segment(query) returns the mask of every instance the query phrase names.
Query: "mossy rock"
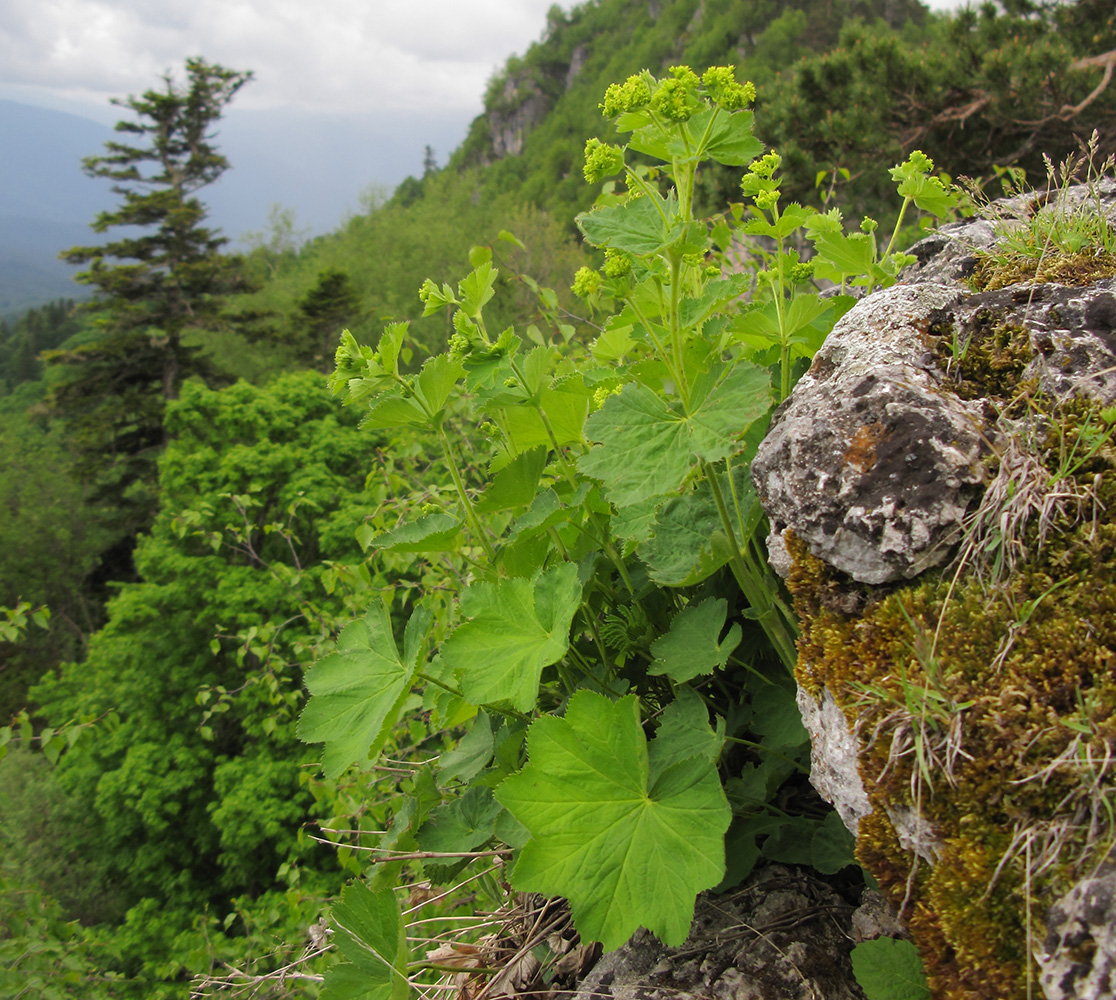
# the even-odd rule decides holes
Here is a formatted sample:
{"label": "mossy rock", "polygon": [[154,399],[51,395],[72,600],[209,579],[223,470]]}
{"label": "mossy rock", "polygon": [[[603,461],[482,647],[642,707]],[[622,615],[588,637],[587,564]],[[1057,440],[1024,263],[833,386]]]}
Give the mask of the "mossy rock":
{"label": "mossy rock", "polygon": [[[1045,476],[1052,507],[1016,524],[1026,554],[1012,571],[996,560],[996,548],[1006,544],[993,517],[974,529],[956,564],[912,585],[864,589],[866,604],[859,614],[845,614],[833,597],[851,584],[792,539],[793,570],[788,581],[803,625],[798,682],[809,691],[829,690],[861,736],[860,772],[874,811],[859,824],[858,856],[905,915],[925,962],[933,996],[940,998],[1022,998],[1037,993],[1038,970],[1029,955],[1046,938],[1045,913],[1055,900],[1096,867],[1116,835],[1116,820],[1106,811],[1116,792],[1110,749],[1116,744],[1116,443],[1100,404],[1077,400],[1046,411],[1029,475]],[[906,810],[922,818],[934,845],[930,864],[903,846],[893,818]]]}

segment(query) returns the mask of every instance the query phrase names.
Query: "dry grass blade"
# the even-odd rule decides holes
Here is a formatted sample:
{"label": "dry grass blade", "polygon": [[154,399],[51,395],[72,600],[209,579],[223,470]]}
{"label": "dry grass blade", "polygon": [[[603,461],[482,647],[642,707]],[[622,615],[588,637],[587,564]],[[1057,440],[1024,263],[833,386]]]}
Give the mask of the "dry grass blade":
{"label": "dry grass blade", "polygon": [[542,999],[565,991],[572,986],[599,955],[599,946],[582,944],[572,924],[567,904],[561,900],[550,900],[534,895],[519,895],[490,916],[487,925],[496,929],[474,942],[449,941],[427,955],[428,960],[439,968],[460,967],[461,972],[449,971],[434,983],[412,983],[420,995],[441,996],[448,992],[456,993],[457,1000],[488,1000],[529,995]]}
{"label": "dry grass blade", "polygon": [[1037,524],[1037,552],[1044,547],[1052,531],[1064,531],[1085,519],[1088,510],[1095,509],[1098,499],[1092,487],[1080,488],[1070,477],[1054,478],[1046,466],[1034,441],[1035,429],[1016,430],[1008,434],[999,456],[999,467],[976,508],[966,519],[964,539],[958,557],[992,585],[1002,582],[1030,555],[1024,542],[1026,531],[1033,522]]}

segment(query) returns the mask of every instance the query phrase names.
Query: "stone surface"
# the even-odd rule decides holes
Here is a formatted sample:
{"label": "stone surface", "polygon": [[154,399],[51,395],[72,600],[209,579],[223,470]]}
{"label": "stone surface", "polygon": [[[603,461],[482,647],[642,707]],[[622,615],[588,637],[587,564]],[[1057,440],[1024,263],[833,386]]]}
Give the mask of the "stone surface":
{"label": "stone surface", "polygon": [[[718,897],[707,893],[698,898],[692,930],[682,947],[666,948],[653,936],[642,930],[621,948],[606,955],[578,986],[577,1000],[680,1000],[690,997],[706,1000],[860,1000],[863,996],[853,978],[849,953],[855,940],[890,932],[886,903],[871,897],[859,909],[844,899],[831,885],[807,869],[771,864],[756,870],[737,891]],[[860,912],[859,931],[854,933],[854,921]]]}
{"label": "stone surface", "polygon": [[845,825],[855,838],[858,832],[859,820],[871,812],[871,806],[858,769],[858,741],[843,713],[828,690],[823,689],[820,700],[799,686],[797,700],[804,725],[811,738],[811,765],[810,782],[823,799],[833,804]]}
{"label": "stone surface", "polygon": [[[789,398],[780,407],[752,465],[754,483],[772,526],[768,544],[773,566],[786,576],[791,566],[785,538],[792,532],[815,556],[839,571],[815,597],[823,608],[856,619],[880,595],[953,557],[964,526],[988,486],[990,457],[998,457],[1001,472],[985,497],[995,511],[1004,470],[1045,436],[1043,419],[1006,403],[1021,391],[1051,399],[1084,397],[1116,405],[1116,277],[1078,288],[1048,282],[974,294],[965,282],[977,263],[976,251],[991,248],[997,235],[990,221],[972,221],[946,227],[912,249],[917,260],[898,285],[863,298],[840,321]],[[1116,864],[1082,880],[1046,911],[1047,938],[1033,946],[1042,989],[1048,1000],[1116,998]],[[812,783],[854,833],[872,808],[865,786],[879,788],[857,766],[868,737],[857,732],[854,708],[846,715],[804,659],[798,674],[812,689],[799,688],[798,702],[812,741]],[[936,870],[956,862],[956,830],[939,832],[900,795],[877,800],[903,850]],[[1116,226],[1116,181],[1098,184],[1100,205]],[[1029,197],[999,206],[1009,214],[1024,215],[1035,207]],[[995,366],[977,362],[977,349],[993,351]],[[1081,187],[1067,193],[1070,204],[1091,196]],[[888,935],[886,907],[882,919],[867,926]]]}
{"label": "stone surface", "polygon": [[1103,871],[1078,883],[1052,907],[1047,916],[1048,937],[1035,956],[1041,970],[1041,986],[1048,1000],[1109,1000],[1116,995],[1116,869],[1110,866]]}
{"label": "stone surface", "polygon": [[942,392],[936,364],[926,358],[929,316],[956,305],[963,296],[949,285],[927,284],[913,287],[897,286],[875,293],[856,305],[835,327],[810,369],[777,413],[752,465],[753,479],[772,526],[769,549],[773,566],[784,575],[789,567],[782,535],[791,528],[816,556],[863,583],[876,584],[913,577],[947,558],[965,512],[985,480],[982,461],[986,452],[982,407]]}
{"label": "stone surface", "polygon": [[493,156],[497,160],[521,154],[526,136],[541,122],[549,110],[551,102],[530,76],[508,76],[499,102],[488,114]]}
{"label": "stone surface", "polygon": [[[909,579],[949,559],[966,515],[985,484],[984,462],[1001,433],[991,409],[979,398],[961,398],[955,371],[942,361],[940,340],[952,331],[960,346],[995,329],[1024,328],[1031,358],[1016,377],[1054,396],[1087,395],[1106,403],[1116,402],[1116,278],[1082,288],[1043,284],[973,294],[961,280],[973,270],[973,249],[989,247],[995,234],[989,221],[951,225],[912,248],[919,262],[904,273],[904,282],[861,299],[837,324],[808,371],[778,411],[752,466],[754,483],[771,523],[769,549],[772,565],[785,575],[790,566],[783,535],[789,529],[805,542],[813,554],[861,583],[876,585]],[[1116,199],[1116,184],[1110,184],[1105,198]],[[1084,197],[1076,188],[1070,199]]]}

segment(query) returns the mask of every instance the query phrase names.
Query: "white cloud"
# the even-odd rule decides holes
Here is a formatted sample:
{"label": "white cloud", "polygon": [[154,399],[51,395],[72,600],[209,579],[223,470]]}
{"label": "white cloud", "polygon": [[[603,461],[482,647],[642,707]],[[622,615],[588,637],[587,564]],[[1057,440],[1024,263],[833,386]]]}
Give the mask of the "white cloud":
{"label": "white cloud", "polygon": [[486,80],[511,52],[522,52],[542,34],[550,0],[274,0],[6,0],[0,7],[0,85],[23,94],[62,95],[102,103],[110,96],[137,93],[156,84],[162,72],[179,70],[186,56],[199,55],[234,69],[254,69],[257,80],[238,97],[238,106],[261,108],[290,105],[323,112],[350,113],[382,109],[473,113],[478,112]]}
{"label": "white cloud", "polygon": [[[319,113],[356,114],[386,111],[460,115],[464,121],[479,112],[486,81],[511,53],[521,53],[543,33],[551,0],[1,0],[0,5],[0,97],[79,110],[107,121],[109,97],[138,93],[156,85],[164,72],[180,73],[185,58],[196,55],[231,68],[254,70],[256,80],[237,97],[237,108],[252,109],[288,107]],[[958,6],[964,0],[927,0],[932,7]],[[562,0],[560,6],[568,10],[574,0]]]}

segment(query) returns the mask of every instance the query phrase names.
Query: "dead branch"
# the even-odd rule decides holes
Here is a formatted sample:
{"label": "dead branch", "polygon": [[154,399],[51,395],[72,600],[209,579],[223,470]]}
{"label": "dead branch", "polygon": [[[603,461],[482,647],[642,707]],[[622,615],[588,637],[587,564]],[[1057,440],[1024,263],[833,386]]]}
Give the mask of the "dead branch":
{"label": "dead branch", "polygon": [[1063,106],[1060,117],[1066,120],[1077,115],[1092,103],[1107,87],[1112,78],[1116,61],[1116,49],[1101,54],[1080,59],[1070,65],[1067,69],[1074,70],[1082,70],[1094,67],[1104,67],[1104,71],[1101,81],[1094,89],[1082,102],[1075,106]]}

